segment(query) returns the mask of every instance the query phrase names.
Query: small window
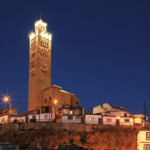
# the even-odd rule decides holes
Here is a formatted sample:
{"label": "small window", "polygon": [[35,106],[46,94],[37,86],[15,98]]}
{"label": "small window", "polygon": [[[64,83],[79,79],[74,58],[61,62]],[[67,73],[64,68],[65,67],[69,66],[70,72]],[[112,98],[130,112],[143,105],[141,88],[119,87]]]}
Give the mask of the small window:
{"label": "small window", "polygon": [[79,106],[79,104],[80,103],[76,102],[76,106]]}
{"label": "small window", "polygon": [[44,118],[47,119],[48,117],[48,115],[44,115]]}
{"label": "small window", "polygon": [[51,97],[49,97],[49,101],[51,101]]}
{"label": "small window", "polygon": [[127,115],[125,112],[124,116],[126,117]]}
{"label": "small window", "polygon": [[73,116],[68,116],[68,119],[73,119]]}
{"label": "small window", "polygon": [[150,132],[146,132],[146,140],[150,140]]}
{"label": "small window", "polygon": [[143,146],[143,150],[150,150],[150,144],[144,144]]}
{"label": "small window", "polygon": [[107,108],[104,108],[104,111],[107,111]]}
{"label": "small window", "polygon": [[107,118],[107,122],[111,122],[112,121],[111,118]]}
{"label": "small window", "polygon": [[81,119],[81,117],[79,116],[75,116],[75,119]]}
{"label": "small window", "polygon": [[36,116],[32,116],[32,119],[36,119]]}
{"label": "small window", "polygon": [[47,103],[47,99],[45,99],[45,103]]}
{"label": "small window", "polygon": [[124,119],[124,122],[129,122],[129,119]]}

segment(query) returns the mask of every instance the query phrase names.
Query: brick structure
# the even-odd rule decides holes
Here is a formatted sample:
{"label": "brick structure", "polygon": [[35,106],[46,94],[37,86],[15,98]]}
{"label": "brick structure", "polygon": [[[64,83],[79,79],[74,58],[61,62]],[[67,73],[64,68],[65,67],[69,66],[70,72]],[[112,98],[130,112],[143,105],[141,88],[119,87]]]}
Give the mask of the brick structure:
{"label": "brick structure", "polygon": [[47,32],[47,24],[42,21],[42,19],[41,19],[35,23],[35,31],[31,33],[30,34],[30,46],[29,65],[29,95],[28,106],[28,110],[31,110],[39,108],[42,104],[43,94],[43,90],[47,88],[51,85],[51,37],[52,37],[50,33]]}
{"label": "brick structure", "polygon": [[62,90],[62,88],[57,86],[51,86],[51,44],[52,36],[51,34],[47,32],[47,24],[40,19],[35,24],[35,31],[30,33],[29,38],[30,36],[30,44],[29,65],[29,84],[28,107],[28,111],[33,110],[39,109],[46,112],[53,112],[54,114],[54,100],[57,100],[57,105],[61,105],[66,104],[73,106],[77,105],[80,106],[80,100],[76,99],[75,95],[71,93]]}

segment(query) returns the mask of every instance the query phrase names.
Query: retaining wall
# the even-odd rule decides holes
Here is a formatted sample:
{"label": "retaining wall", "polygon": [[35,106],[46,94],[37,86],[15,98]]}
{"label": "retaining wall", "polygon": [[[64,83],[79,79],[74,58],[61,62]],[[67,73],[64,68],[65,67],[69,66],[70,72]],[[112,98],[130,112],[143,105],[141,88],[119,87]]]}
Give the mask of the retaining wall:
{"label": "retaining wall", "polygon": [[[13,131],[11,132],[22,130],[37,130],[52,129],[63,130],[67,130],[71,131],[74,130],[78,132],[91,132],[95,129],[107,129],[113,126],[116,126],[114,125],[108,125],[94,124],[96,125],[88,124],[83,124],[67,123],[51,123],[47,122],[43,123],[39,122],[29,122],[31,123],[27,123],[17,124],[19,123],[12,124],[8,124],[0,125],[0,135],[3,135],[7,133]],[[142,129],[142,127],[127,126],[123,126],[119,125],[118,128],[133,128]]]}

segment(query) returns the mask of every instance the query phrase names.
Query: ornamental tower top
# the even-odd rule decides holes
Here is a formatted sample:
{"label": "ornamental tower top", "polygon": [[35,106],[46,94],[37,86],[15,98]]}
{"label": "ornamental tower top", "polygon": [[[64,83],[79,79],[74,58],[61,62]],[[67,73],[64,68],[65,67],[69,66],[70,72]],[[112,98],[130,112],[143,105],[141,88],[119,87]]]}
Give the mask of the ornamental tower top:
{"label": "ornamental tower top", "polygon": [[35,36],[39,35],[50,40],[51,40],[52,36],[51,34],[47,32],[47,23],[43,22],[43,21],[40,17],[40,21],[39,19],[35,24],[35,32],[31,32],[29,36],[31,41]]}

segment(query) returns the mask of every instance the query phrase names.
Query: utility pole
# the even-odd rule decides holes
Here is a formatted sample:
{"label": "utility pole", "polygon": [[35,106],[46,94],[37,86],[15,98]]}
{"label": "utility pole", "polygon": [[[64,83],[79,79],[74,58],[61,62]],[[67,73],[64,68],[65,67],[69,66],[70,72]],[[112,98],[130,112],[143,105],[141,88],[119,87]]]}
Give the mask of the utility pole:
{"label": "utility pole", "polygon": [[146,102],[144,100],[144,108],[145,120],[145,129],[146,127]]}

